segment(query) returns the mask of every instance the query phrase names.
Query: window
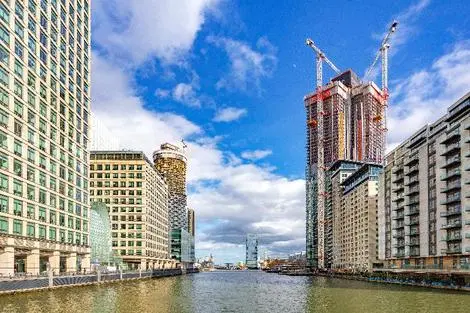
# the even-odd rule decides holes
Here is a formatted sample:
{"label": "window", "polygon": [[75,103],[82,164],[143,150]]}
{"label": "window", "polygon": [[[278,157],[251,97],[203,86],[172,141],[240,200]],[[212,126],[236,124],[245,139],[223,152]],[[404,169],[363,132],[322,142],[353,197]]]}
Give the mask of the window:
{"label": "window", "polygon": [[7,89],[8,88],[9,82],[9,77],[7,72],[1,68],[0,69],[0,84],[4,85]]}
{"label": "window", "polygon": [[9,12],[7,8],[4,4],[0,3],[0,19],[1,19],[8,24],[9,24]]}
{"label": "window", "polygon": [[6,175],[2,174],[0,174],[0,190],[7,192],[8,192],[8,177]]}
{"label": "window", "polygon": [[9,54],[7,50],[1,46],[0,47],[0,62],[4,63],[4,64],[8,65],[9,61]]}
{"label": "window", "polygon": [[39,238],[41,239],[45,239],[46,237],[46,227],[43,225],[39,225]]}
{"label": "window", "polygon": [[35,225],[31,223],[28,223],[27,226],[27,236],[31,237],[35,237]]}
{"label": "window", "polygon": [[8,197],[1,195],[0,196],[0,213],[8,213]]}
{"label": "window", "polygon": [[21,161],[15,159],[13,165],[13,170],[16,175],[21,176],[22,176],[22,165]]}
{"label": "window", "polygon": [[22,235],[22,221],[18,220],[14,220],[13,223],[13,233],[15,234]]}
{"label": "window", "polygon": [[8,138],[6,134],[2,131],[0,131],[0,147],[3,148],[8,149]]}
{"label": "window", "polygon": [[7,233],[8,231],[8,220],[6,218],[0,217],[0,232],[2,232]]}

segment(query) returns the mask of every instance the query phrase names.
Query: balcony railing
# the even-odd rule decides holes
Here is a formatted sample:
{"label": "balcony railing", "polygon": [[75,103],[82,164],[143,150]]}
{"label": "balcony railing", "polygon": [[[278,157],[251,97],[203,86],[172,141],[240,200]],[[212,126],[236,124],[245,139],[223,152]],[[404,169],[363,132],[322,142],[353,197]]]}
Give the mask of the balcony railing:
{"label": "balcony railing", "polygon": [[456,129],[448,133],[445,139],[441,141],[441,144],[443,144],[450,141],[451,139],[456,138],[460,136],[460,130],[458,129]]}
{"label": "balcony railing", "polygon": [[460,247],[449,247],[446,249],[442,249],[442,253],[451,254],[457,254],[462,253],[462,248]]}
{"label": "balcony railing", "polygon": [[456,228],[460,228],[462,225],[462,223],[459,219],[458,221],[448,222],[447,224],[443,224],[441,228],[444,229]]}
{"label": "balcony railing", "polygon": [[419,198],[412,198],[414,199],[409,199],[405,202],[405,206],[410,206],[415,204],[419,204]]}
{"label": "balcony railing", "polygon": [[449,209],[445,212],[441,212],[440,215],[442,217],[446,217],[454,215],[460,215],[461,213],[461,208],[459,207],[457,208]]}
{"label": "balcony railing", "polygon": [[461,162],[460,154],[447,160],[441,168],[446,168],[452,165],[460,164]]}
{"label": "balcony railing", "polygon": [[440,176],[440,179],[444,181],[445,180],[447,180],[453,177],[460,176],[461,174],[461,173],[460,169],[456,169],[451,171],[450,171],[445,174]]}
{"label": "balcony railing", "polygon": [[451,235],[447,235],[447,236],[442,238],[442,241],[458,241],[462,240],[462,237],[460,233],[458,233]]}
{"label": "balcony railing", "polygon": [[440,204],[443,205],[452,204],[450,203],[459,202],[461,200],[459,195],[456,196],[448,197],[447,199],[443,200],[440,201]]}
{"label": "balcony railing", "polygon": [[460,149],[460,142],[458,142],[447,146],[443,153],[440,155],[444,156],[449,154]]}
{"label": "balcony railing", "polygon": [[412,178],[405,182],[405,185],[408,186],[410,185],[417,184],[419,183],[419,179],[417,178]]}
{"label": "balcony railing", "polygon": [[441,192],[444,193],[461,189],[461,181],[459,180],[457,181],[447,185],[446,187],[442,188],[441,187]]}
{"label": "balcony railing", "polygon": [[414,186],[414,187],[409,188],[408,192],[405,193],[405,195],[410,195],[414,194],[419,193],[419,188],[418,186]]}
{"label": "balcony railing", "polygon": [[397,214],[393,216],[392,217],[393,220],[402,219],[403,219],[405,215],[402,213],[401,214]]}
{"label": "balcony railing", "polygon": [[399,175],[392,179],[392,183],[396,183],[403,180],[404,179],[404,175],[402,174],[400,175]]}
{"label": "balcony railing", "polygon": [[413,219],[415,220],[411,220],[405,223],[406,226],[418,225],[419,223],[419,219]]}
{"label": "balcony railing", "polygon": [[421,213],[420,212],[419,208],[417,207],[415,208],[410,208],[406,214],[404,214],[408,216],[413,215]]}
{"label": "balcony railing", "polygon": [[409,175],[418,171],[419,171],[419,165],[417,164],[415,165],[414,165],[408,168],[408,172],[407,170],[406,175]]}
{"label": "balcony railing", "polygon": [[416,152],[412,154],[405,158],[404,165],[408,165],[413,163],[419,160],[419,154]]}

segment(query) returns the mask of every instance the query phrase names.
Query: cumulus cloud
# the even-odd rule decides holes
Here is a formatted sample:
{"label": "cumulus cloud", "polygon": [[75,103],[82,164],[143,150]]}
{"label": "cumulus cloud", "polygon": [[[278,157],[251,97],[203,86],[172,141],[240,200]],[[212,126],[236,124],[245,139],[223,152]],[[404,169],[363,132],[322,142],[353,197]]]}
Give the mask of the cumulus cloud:
{"label": "cumulus cloud", "polygon": [[218,0],[182,0],[178,1],[170,0],[92,0],[94,28],[94,42],[101,49],[105,51],[109,58],[122,61],[123,64],[140,64],[150,58],[155,57],[164,62],[170,64],[183,62],[183,58],[192,47],[194,41],[205,20],[208,13],[217,8]]}
{"label": "cumulus cloud", "polygon": [[272,154],[272,151],[270,150],[255,150],[251,151],[245,151],[241,153],[242,158],[250,160],[259,160],[264,158]]}
{"label": "cumulus cloud", "polygon": [[391,106],[389,110],[389,131],[388,136],[390,145],[389,149],[395,146],[416,131],[428,123],[435,121],[446,112],[447,108],[466,93],[470,91],[470,41],[463,41],[454,45],[451,51],[435,60],[429,69],[423,69],[414,73],[409,77],[392,87],[392,93]]}
{"label": "cumulus cloud", "polygon": [[[191,49],[194,41],[205,20],[207,12],[218,4],[215,0],[154,1],[150,0],[111,1],[95,0],[93,4],[94,26],[94,39],[92,87],[93,97],[92,109],[95,117],[109,130],[113,137],[119,138],[120,148],[143,150],[148,157],[163,142],[179,142],[183,137],[186,141],[189,161],[188,174],[189,205],[196,210],[198,227],[197,247],[207,248],[221,259],[238,258],[247,231],[258,233],[262,244],[280,252],[300,250],[304,247],[292,246],[288,247],[276,242],[301,242],[304,237],[304,181],[291,179],[275,174],[271,168],[258,166],[242,160],[233,153],[222,148],[221,136],[207,136],[202,128],[182,115],[159,111],[158,107],[151,110],[138,93],[139,88],[133,79],[136,70],[148,60],[156,58],[162,62],[178,64]],[[231,45],[240,50],[229,57],[232,70],[225,79],[237,78],[234,86],[242,87],[251,84],[258,86],[261,78],[270,76],[276,61],[272,46],[262,38],[256,48],[263,52],[255,51],[246,44],[223,38],[218,43],[225,48]],[[194,77],[190,82],[182,82],[170,89],[157,89],[155,94],[162,99],[171,99],[195,106],[202,104],[197,92],[199,87]],[[232,112],[232,116],[239,114],[238,119],[247,112]],[[230,119],[226,112],[224,119]]]}
{"label": "cumulus cloud", "polygon": [[237,90],[247,91],[249,87],[254,87],[259,93],[261,79],[271,76],[277,65],[276,49],[267,39],[263,37],[258,40],[256,46],[256,50],[252,48],[249,44],[229,38],[222,37],[208,36],[207,41],[225,50],[230,61],[230,69],[228,74],[217,82],[216,86],[218,89]]}
{"label": "cumulus cloud", "polygon": [[218,122],[229,122],[234,121],[239,119],[243,116],[247,114],[247,110],[242,108],[228,107],[220,109],[216,112],[216,113],[213,119],[213,121]]}

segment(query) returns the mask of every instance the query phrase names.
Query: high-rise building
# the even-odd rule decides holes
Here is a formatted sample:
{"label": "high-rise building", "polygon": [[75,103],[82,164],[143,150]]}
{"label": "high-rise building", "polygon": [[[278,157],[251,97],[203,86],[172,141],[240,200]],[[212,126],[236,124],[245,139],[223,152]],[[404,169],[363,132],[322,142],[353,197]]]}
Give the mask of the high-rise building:
{"label": "high-rise building", "polygon": [[97,118],[95,114],[94,115],[92,111],[91,116],[91,123],[92,127],[91,138],[89,148],[89,150],[94,151],[102,150],[111,151],[119,150],[119,141],[117,137],[111,132],[101,120]]}
{"label": "high-rise building", "polygon": [[387,155],[384,173],[380,176],[379,219],[379,257],[386,261],[386,266],[400,268],[420,268],[454,269],[470,267],[470,195],[468,191],[470,182],[470,93],[467,94],[449,107],[446,114],[437,121],[420,129]]}
{"label": "high-rise building", "polygon": [[333,240],[332,267],[338,269],[357,270],[361,271],[370,270],[377,263],[378,251],[377,211],[378,191],[378,176],[382,169],[382,165],[350,161],[338,161],[331,167],[333,184],[332,196],[333,218],[334,222],[333,229]]}
{"label": "high-rise building", "polygon": [[195,236],[195,213],[194,209],[189,208],[188,211],[188,231],[194,238]]}
{"label": "high-rise building", "polygon": [[0,2],[0,233],[0,274],[10,274],[24,272],[36,274],[46,270],[48,264],[55,273],[90,268],[88,178],[88,156],[90,97],[90,8],[88,0],[72,1],[9,0]]}
{"label": "high-rise building", "polygon": [[155,168],[165,180],[168,186],[168,199],[169,221],[171,232],[170,240],[171,256],[175,259],[180,262],[180,266],[184,268],[190,268],[195,261],[194,252],[194,228],[189,230],[187,201],[186,188],[186,181],[187,159],[184,150],[174,145],[167,143],[161,145],[160,150],[154,152],[153,157]]}
{"label": "high-rise building", "polygon": [[168,210],[167,206],[168,200],[168,192],[166,184],[156,171],[142,151],[92,151],[90,155],[90,195],[93,202],[104,202],[108,208],[111,220],[112,242],[113,250],[122,258],[124,263],[130,268],[163,268],[171,266],[169,259],[169,235]]}
{"label": "high-rise building", "polygon": [[169,215],[170,229],[178,229],[182,228],[187,230],[188,225],[187,220],[188,216],[187,209],[186,182],[187,159],[183,150],[177,146],[167,143],[161,145],[161,150],[155,151],[153,155],[154,165],[159,174],[164,178],[168,186]]}
{"label": "high-rise building", "polygon": [[245,263],[248,269],[258,269],[258,240],[257,235],[253,234],[247,234],[246,239],[246,263]]}
{"label": "high-rise building", "polygon": [[[362,83],[354,72],[349,70],[333,78],[327,85],[323,86],[321,95],[314,93],[305,96],[304,100],[306,111],[307,140],[306,151],[307,155],[306,178],[306,231],[307,259],[309,267],[327,267],[326,257],[327,233],[331,233],[327,221],[329,215],[327,205],[319,210],[317,206],[318,193],[317,172],[319,166],[317,160],[319,146],[324,148],[324,168],[329,168],[336,160],[348,160],[370,162],[382,162],[383,144],[382,137],[383,133],[382,124],[383,98],[381,90],[372,82]],[[320,96],[323,101],[324,112],[323,117],[323,129],[324,139],[322,143],[318,143],[317,112],[317,100]],[[329,177],[325,177],[325,186],[327,188]],[[326,197],[326,193],[320,196]]]}

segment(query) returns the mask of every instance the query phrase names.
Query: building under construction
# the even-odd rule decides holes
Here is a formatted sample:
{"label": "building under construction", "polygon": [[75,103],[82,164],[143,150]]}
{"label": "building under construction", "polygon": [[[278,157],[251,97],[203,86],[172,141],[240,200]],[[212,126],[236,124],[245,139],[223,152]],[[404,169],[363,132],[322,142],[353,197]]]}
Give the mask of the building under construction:
{"label": "building under construction", "polygon": [[[307,182],[306,217],[307,255],[308,265],[315,267],[329,267],[332,259],[332,221],[331,206],[328,191],[329,179],[327,171],[324,178],[325,183],[323,208],[319,219],[317,200],[319,195],[317,179],[319,165],[318,158],[318,148],[323,147],[324,158],[322,167],[326,171],[336,160],[348,160],[375,163],[382,162],[385,142],[384,138],[386,130],[383,126],[384,106],[384,95],[381,89],[373,82],[362,82],[352,70],[348,70],[335,77],[327,84],[315,92],[305,96],[304,101],[306,110],[307,138],[306,148],[307,158],[306,176]],[[319,141],[318,105],[320,97],[322,101],[323,135],[322,145]]]}

